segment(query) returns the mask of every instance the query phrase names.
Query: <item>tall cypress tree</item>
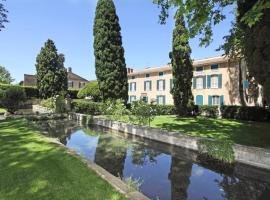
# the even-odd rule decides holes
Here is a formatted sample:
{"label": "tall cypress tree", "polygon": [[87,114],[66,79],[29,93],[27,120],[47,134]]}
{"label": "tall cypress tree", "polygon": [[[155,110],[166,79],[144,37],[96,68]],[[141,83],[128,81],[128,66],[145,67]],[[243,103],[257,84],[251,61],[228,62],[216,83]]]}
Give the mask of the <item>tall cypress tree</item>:
{"label": "tall cypress tree", "polygon": [[178,10],[175,16],[175,28],[173,32],[173,46],[172,51],[170,55],[172,65],[173,83],[174,86],[172,90],[175,108],[176,108],[177,114],[183,116],[188,115],[188,105],[191,100],[193,100],[193,97],[191,89],[192,84],[193,70],[192,61],[190,57],[191,51],[188,40],[189,39],[188,32],[185,26],[184,17]]}
{"label": "tall cypress tree", "polygon": [[120,31],[121,31],[118,18],[113,0],[99,0],[96,9],[96,13],[94,25],[94,46],[95,62],[96,74],[102,96],[103,100],[110,99],[122,99],[127,103],[128,95],[127,70],[124,55],[124,49],[122,46],[122,39]]}
{"label": "tall cypress tree", "polygon": [[42,98],[48,98],[61,93],[67,91],[67,71],[64,67],[64,57],[61,53],[60,56],[57,52],[57,50],[53,41],[49,39],[42,48],[39,55],[38,55],[36,59],[37,81],[37,87]]}

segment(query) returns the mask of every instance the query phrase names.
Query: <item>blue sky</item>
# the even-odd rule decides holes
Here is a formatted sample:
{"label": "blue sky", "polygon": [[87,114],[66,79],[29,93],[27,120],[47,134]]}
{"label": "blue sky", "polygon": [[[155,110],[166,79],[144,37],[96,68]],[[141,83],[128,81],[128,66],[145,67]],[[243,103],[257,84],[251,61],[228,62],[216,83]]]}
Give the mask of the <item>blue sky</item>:
{"label": "blue sky", "polygon": [[[23,79],[23,73],[31,74],[35,74],[35,63],[36,57],[44,43],[49,38],[54,40],[59,52],[64,53],[66,57],[65,67],[72,67],[74,72],[90,80],[95,79],[95,75],[93,45],[93,26],[95,9],[97,0],[9,0],[4,3],[9,11],[8,15],[10,23],[6,24],[6,29],[0,32],[0,65],[4,66],[10,71],[12,76],[16,79],[16,84]],[[171,16],[167,21],[167,25],[159,25],[158,20],[159,8],[151,2],[153,0],[114,0],[119,18],[122,31],[123,44],[125,51],[125,56],[127,65],[135,69],[141,69],[146,67],[161,66],[169,62],[168,54],[171,49],[172,37],[172,31],[174,27],[174,22]],[[228,19],[214,28],[214,41],[208,48],[200,48],[198,38],[192,39],[190,43],[192,50],[192,59],[203,58],[223,54],[215,51],[222,42],[222,37],[227,34],[230,27],[230,22],[233,17],[229,10],[225,10]]]}

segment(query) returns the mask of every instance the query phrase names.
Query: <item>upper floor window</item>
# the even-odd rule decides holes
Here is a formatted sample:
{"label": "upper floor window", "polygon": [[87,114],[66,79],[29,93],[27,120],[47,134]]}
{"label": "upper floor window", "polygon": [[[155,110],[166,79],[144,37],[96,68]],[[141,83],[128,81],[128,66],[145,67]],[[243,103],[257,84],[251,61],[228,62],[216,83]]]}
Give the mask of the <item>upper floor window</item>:
{"label": "upper floor window", "polygon": [[211,88],[219,88],[219,79],[217,75],[213,75],[215,76],[211,76]]}
{"label": "upper floor window", "polygon": [[164,74],[164,72],[159,72],[159,76],[163,76]]}
{"label": "upper floor window", "polygon": [[135,79],[136,77],[137,76],[132,76],[132,79]]}
{"label": "upper floor window", "polygon": [[152,89],[152,82],[150,81],[145,81],[144,84],[144,91],[151,91]]}
{"label": "upper floor window", "polygon": [[196,89],[203,89],[203,77],[197,77],[196,82]]}
{"label": "upper floor window", "polygon": [[149,78],[150,76],[150,74],[145,74],[145,78]]}
{"label": "upper floor window", "polygon": [[201,67],[196,67],[196,72],[203,72],[204,69],[203,66],[199,66]]}
{"label": "upper floor window", "polygon": [[130,91],[133,91],[131,92],[136,91],[136,82],[132,82],[131,84],[130,82]]}
{"label": "upper floor window", "polygon": [[219,66],[220,65],[214,64],[216,65],[211,65],[211,70],[218,70]]}
{"label": "upper floor window", "polygon": [[164,91],[165,89],[165,80],[157,80],[157,90],[160,91]]}

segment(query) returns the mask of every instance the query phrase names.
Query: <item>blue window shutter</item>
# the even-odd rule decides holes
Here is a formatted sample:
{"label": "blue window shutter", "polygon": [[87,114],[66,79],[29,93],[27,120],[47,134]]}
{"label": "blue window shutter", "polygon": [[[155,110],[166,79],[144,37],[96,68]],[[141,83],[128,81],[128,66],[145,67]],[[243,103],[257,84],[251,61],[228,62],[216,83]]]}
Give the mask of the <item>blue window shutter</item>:
{"label": "blue window shutter", "polygon": [[163,91],[165,91],[166,86],[165,85],[166,83],[164,79],[163,82]]}
{"label": "blue window shutter", "polygon": [[203,87],[205,90],[206,86],[206,76],[203,76]]}
{"label": "blue window shutter", "polygon": [[146,81],[144,81],[144,91],[146,91]]}
{"label": "blue window shutter", "polygon": [[220,106],[224,105],[224,96],[222,94],[220,97]]}
{"label": "blue window shutter", "polygon": [[166,96],[163,96],[163,105],[167,104],[166,103]]}
{"label": "blue window shutter", "polygon": [[196,98],[196,105],[203,105],[203,96],[201,95],[197,95]]}
{"label": "blue window shutter", "polygon": [[159,80],[157,80],[157,90],[159,90]]}
{"label": "blue window shutter", "polygon": [[146,103],[148,103],[148,97],[146,97]]}
{"label": "blue window shutter", "polygon": [[150,91],[152,91],[152,81],[148,81],[150,82]]}
{"label": "blue window shutter", "polygon": [[207,75],[207,88],[211,88],[211,75]]}
{"label": "blue window shutter", "polygon": [[170,90],[172,90],[173,86],[173,79],[170,79]]}
{"label": "blue window shutter", "polygon": [[135,85],[134,89],[135,87],[135,92],[136,90],[136,83],[134,83]]}
{"label": "blue window shutter", "polygon": [[211,106],[212,104],[212,96],[209,95],[208,98],[208,105]]}
{"label": "blue window shutter", "polygon": [[222,88],[222,74],[219,74],[218,79],[218,84],[219,88]]}
{"label": "blue window shutter", "polygon": [[159,100],[158,102],[159,99],[159,96],[157,96],[156,99],[156,103],[159,104]]}
{"label": "blue window shutter", "polygon": [[129,91],[131,91],[131,83],[129,83]]}
{"label": "blue window shutter", "polygon": [[196,80],[197,80],[195,76],[193,79],[193,89],[196,89]]}

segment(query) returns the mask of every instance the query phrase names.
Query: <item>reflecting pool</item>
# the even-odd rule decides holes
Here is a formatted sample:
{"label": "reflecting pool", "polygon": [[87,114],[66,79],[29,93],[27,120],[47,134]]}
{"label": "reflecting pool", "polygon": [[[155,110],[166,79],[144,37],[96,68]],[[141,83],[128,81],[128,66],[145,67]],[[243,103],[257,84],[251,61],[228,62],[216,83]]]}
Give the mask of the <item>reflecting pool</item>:
{"label": "reflecting pool", "polygon": [[122,133],[116,132],[100,127],[84,127],[79,125],[73,121],[43,121],[36,124],[44,133],[51,137],[57,137],[64,145],[80,154],[87,159],[92,161],[99,165],[114,175],[124,179],[130,177],[135,180],[140,180],[140,191],[151,199],[156,200],[217,200],[221,199],[244,200],[270,200],[270,172],[237,163],[234,167],[223,168],[221,169],[210,162],[204,161],[199,161],[198,156],[195,152],[180,148],[151,141],[139,138]]}

